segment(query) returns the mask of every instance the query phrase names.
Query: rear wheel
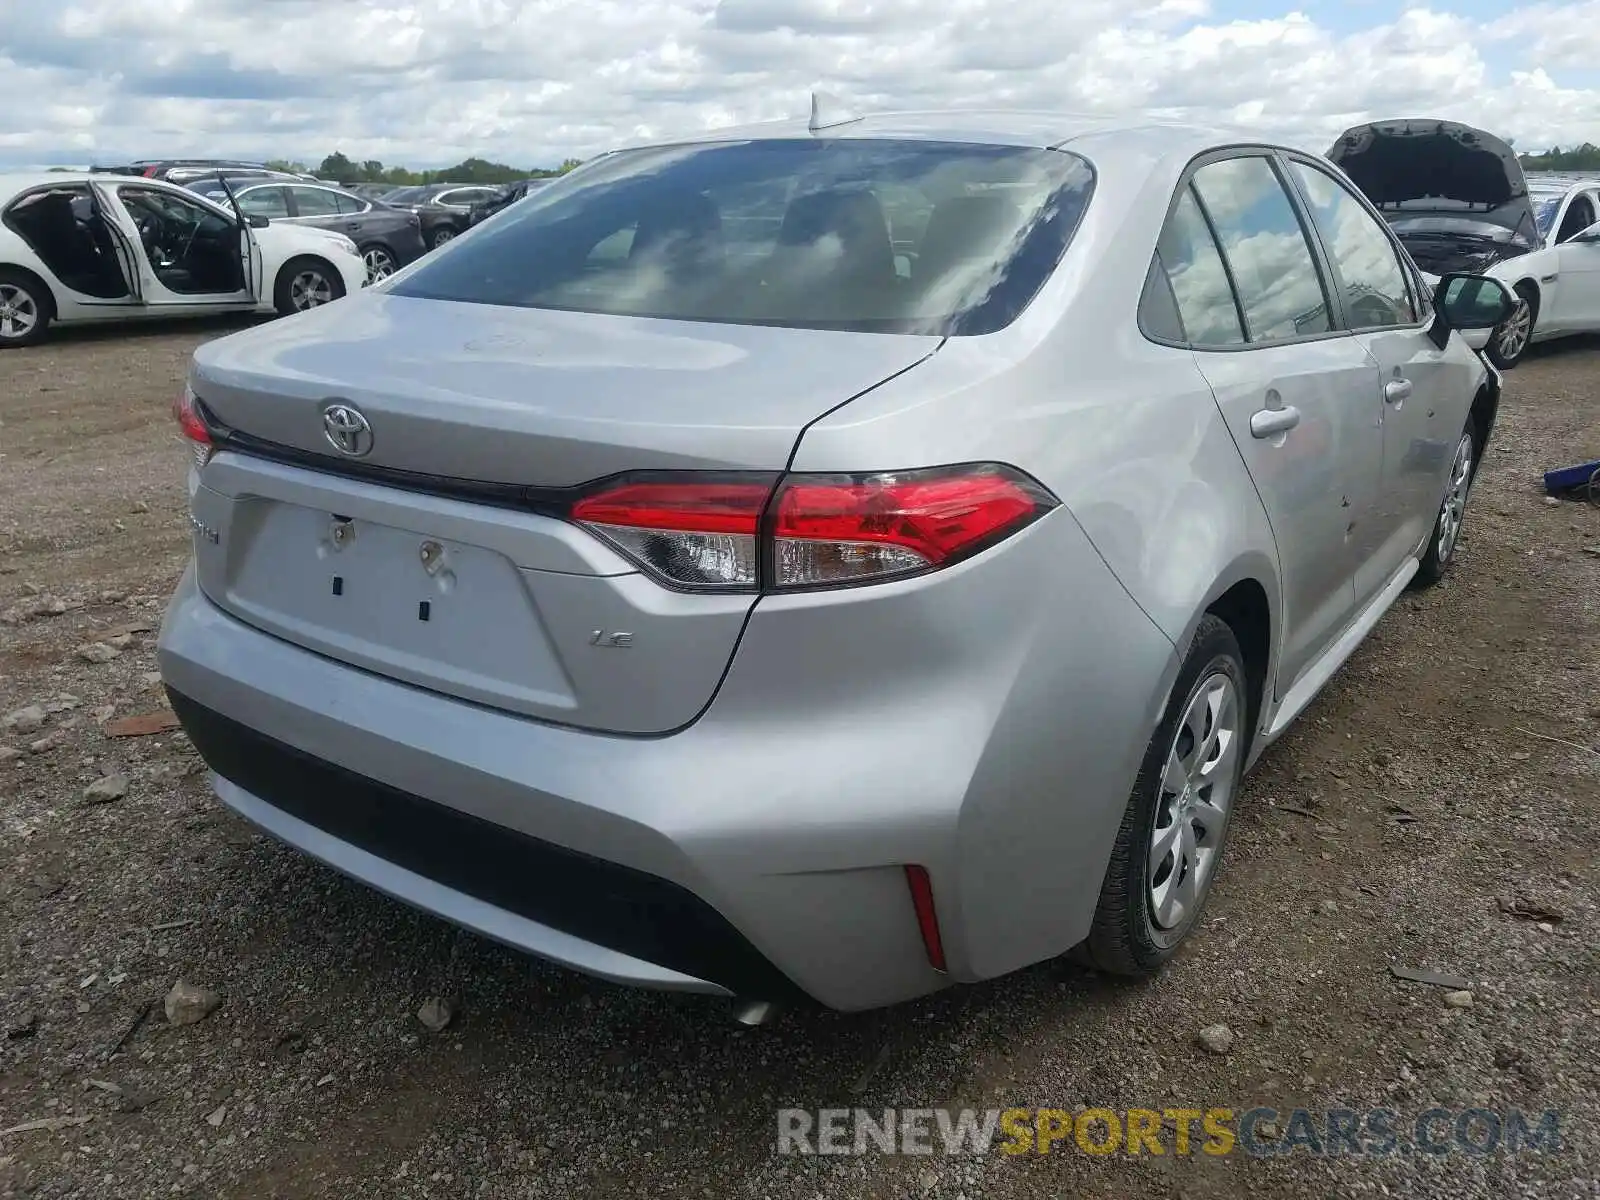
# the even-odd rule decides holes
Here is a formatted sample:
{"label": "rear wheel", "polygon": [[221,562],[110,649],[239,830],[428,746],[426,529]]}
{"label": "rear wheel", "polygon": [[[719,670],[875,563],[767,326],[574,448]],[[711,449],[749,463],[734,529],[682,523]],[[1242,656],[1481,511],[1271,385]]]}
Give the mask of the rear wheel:
{"label": "rear wheel", "polygon": [[329,264],[317,258],[299,258],[292,260],[281,269],[275,286],[274,297],[275,308],[281,316],[313,309],[342,297],[346,293],[340,274]]}
{"label": "rear wheel", "polygon": [[1416,586],[1427,587],[1439,583],[1454,560],[1464,519],[1465,509],[1475,474],[1476,463],[1473,431],[1470,427],[1461,434],[1453,459],[1446,490],[1428,545],[1415,578]]}
{"label": "rear wheel", "polygon": [[1519,302],[1512,314],[1494,330],[1487,348],[1487,354],[1491,362],[1502,371],[1512,369],[1522,360],[1531,342],[1538,316],[1539,298],[1531,286],[1524,284],[1515,289]]}
{"label": "rear wheel", "polygon": [[1203,618],[1176,681],[1161,722],[1149,744],[1118,833],[1089,936],[1079,956],[1104,971],[1131,976],[1153,975],[1172,957],[1196,923],[1216,877],[1244,767],[1251,707],[1240,645],[1229,626],[1210,613]]}
{"label": "rear wheel", "polygon": [[454,239],[457,234],[457,230],[450,226],[441,226],[433,231],[430,237],[430,248],[435,249]]}
{"label": "rear wheel", "polygon": [[387,247],[380,245],[370,245],[362,248],[361,252],[366,268],[366,278],[369,285],[386,278],[397,270],[397,262]]}
{"label": "rear wheel", "polygon": [[32,277],[19,271],[0,269],[0,349],[29,346],[42,340],[54,315],[53,302],[48,290]]}

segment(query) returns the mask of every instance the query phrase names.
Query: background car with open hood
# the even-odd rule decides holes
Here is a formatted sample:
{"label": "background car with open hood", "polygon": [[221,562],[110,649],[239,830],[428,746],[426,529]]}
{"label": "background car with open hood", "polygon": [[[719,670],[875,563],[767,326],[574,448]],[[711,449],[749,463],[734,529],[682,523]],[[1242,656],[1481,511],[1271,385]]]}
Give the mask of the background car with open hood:
{"label": "background car with open hood", "polygon": [[1484,273],[1513,286],[1520,302],[1515,313],[1489,336],[1485,350],[1499,369],[1514,368],[1532,343],[1600,328],[1600,180],[1529,180],[1510,145],[1493,134],[1458,123],[1431,119],[1378,121],[1351,129],[1341,135],[1326,155],[1346,172],[1381,211],[1421,269],[1435,278],[1453,272]]}

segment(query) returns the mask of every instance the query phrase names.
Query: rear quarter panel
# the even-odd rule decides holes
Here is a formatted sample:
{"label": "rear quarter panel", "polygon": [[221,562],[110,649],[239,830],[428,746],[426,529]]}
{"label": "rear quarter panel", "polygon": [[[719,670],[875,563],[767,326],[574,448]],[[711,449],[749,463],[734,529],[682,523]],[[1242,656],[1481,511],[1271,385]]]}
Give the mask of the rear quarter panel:
{"label": "rear quarter panel", "polygon": [[[1092,566],[1039,538],[1033,571],[1008,586],[1048,593],[1043,614],[1033,617],[1033,598],[996,596],[992,621],[1019,620],[1027,645],[1007,692],[988,709],[990,747],[969,779],[961,818],[962,903],[969,920],[1005,924],[1009,964],[974,949],[983,967],[1015,966],[1065,932],[1081,937],[1087,926],[1122,811],[1181,657],[1208,604],[1241,579],[1256,580],[1277,613],[1276,551],[1261,503],[1192,353],[1152,344],[1138,331],[1136,313],[1146,269],[1182,163],[1124,162],[1126,171],[1103,170],[1090,211],[1055,276],[1015,324],[995,335],[951,339],[926,363],[814,423],[801,438],[793,465],[799,471],[871,471],[986,460],[1010,463],[1032,474],[1060,497],[1066,510],[1047,520],[1070,519]],[[996,868],[1036,850],[1056,856],[1057,867],[1086,885],[1064,891],[1050,921],[1017,914],[1005,901],[1006,882],[1023,876]],[[1084,641],[1109,636],[1119,624],[1101,611],[1118,605],[1138,618],[1114,633],[1132,652],[1085,659]],[[1165,652],[1152,655],[1135,630],[1154,632]],[[1031,938],[1010,927],[1034,922]],[[1115,599],[1098,586],[1102,569]]]}

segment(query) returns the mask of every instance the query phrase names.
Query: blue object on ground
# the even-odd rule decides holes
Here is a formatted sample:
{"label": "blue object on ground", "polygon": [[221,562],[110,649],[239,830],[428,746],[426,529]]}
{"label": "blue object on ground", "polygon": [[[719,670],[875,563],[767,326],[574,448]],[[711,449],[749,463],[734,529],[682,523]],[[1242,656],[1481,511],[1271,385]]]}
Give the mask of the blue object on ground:
{"label": "blue object on ground", "polygon": [[1594,461],[1589,463],[1548,471],[1544,475],[1545,487],[1548,493],[1553,494],[1580,489],[1589,489],[1600,475],[1600,461]]}

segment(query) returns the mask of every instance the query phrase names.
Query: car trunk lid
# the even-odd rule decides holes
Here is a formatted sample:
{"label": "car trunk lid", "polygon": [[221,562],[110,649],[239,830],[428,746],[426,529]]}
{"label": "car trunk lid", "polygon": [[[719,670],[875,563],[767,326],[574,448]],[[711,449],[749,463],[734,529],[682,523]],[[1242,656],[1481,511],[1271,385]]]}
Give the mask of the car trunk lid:
{"label": "car trunk lid", "polygon": [[[315,652],[449,695],[547,720],[616,733],[660,734],[693,720],[715,691],[755,597],[674,592],[642,574],[620,554],[546,505],[519,503],[522,488],[546,495],[618,473],[648,469],[782,472],[806,423],[932,354],[937,337],[731,326],[478,306],[374,294],[208,344],[197,353],[190,385],[218,433],[219,453],[202,469],[193,502],[198,580],[209,597],[233,616]],[[346,454],[329,433],[329,406],[360,414],[369,435]]]}

